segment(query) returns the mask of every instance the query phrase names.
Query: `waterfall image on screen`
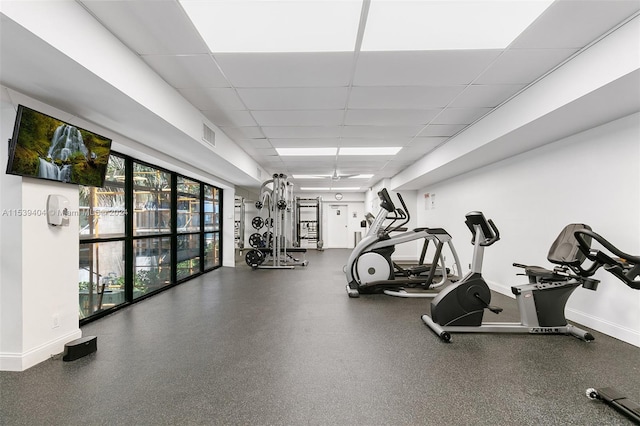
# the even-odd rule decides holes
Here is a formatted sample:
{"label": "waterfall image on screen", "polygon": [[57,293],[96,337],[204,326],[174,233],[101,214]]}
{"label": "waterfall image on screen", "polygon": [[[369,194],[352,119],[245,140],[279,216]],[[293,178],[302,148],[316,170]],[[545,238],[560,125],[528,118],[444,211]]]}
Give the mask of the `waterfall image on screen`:
{"label": "waterfall image on screen", "polygon": [[47,159],[39,158],[39,167],[38,176],[43,178],[62,181],[63,182],[70,182],[71,178],[71,165],[65,164],[59,166],[52,162],[56,160],[65,161],[78,152],[84,156],[85,160],[89,160],[88,155],[88,151],[83,142],[82,136],[79,130],[75,127],[65,124],[63,124],[57,127],[51,140],[51,144],[48,152]]}
{"label": "waterfall image on screen", "polygon": [[102,186],[112,140],[19,105],[18,115],[11,145],[10,159],[7,169],[7,173],[91,186]]}

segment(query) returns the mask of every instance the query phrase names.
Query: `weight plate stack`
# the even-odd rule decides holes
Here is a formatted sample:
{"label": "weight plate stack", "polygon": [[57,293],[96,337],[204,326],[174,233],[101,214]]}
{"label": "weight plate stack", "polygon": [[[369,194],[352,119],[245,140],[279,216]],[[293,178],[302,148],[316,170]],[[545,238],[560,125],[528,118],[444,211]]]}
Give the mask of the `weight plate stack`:
{"label": "weight plate stack", "polygon": [[260,248],[265,247],[265,241],[264,241],[262,236],[258,233],[253,233],[249,238],[249,242],[250,246],[256,248]]}
{"label": "weight plate stack", "polygon": [[265,256],[263,252],[259,250],[253,249],[248,251],[245,257],[245,260],[248,265],[253,268],[256,268],[264,262],[265,258]]}
{"label": "weight plate stack", "polygon": [[261,229],[264,225],[265,224],[263,219],[262,218],[258,216],[259,217],[254,217],[252,221],[252,226],[257,230]]}

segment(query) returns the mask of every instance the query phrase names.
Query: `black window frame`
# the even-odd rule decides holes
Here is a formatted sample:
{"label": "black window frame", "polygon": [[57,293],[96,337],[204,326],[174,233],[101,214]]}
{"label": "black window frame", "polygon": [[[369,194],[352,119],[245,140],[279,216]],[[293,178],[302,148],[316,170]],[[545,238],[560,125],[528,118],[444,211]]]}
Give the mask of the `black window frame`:
{"label": "black window frame", "polygon": [[[124,303],[111,307],[95,311],[88,316],[79,320],[80,325],[96,320],[117,310],[152,296],[218,268],[222,266],[223,250],[223,217],[219,213],[218,220],[218,229],[206,232],[205,219],[205,186],[212,187],[217,196],[218,212],[222,212],[223,204],[223,189],[197,179],[152,164],[112,150],[112,155],[123,158],[125,162],[124,201],[126,211],[124,236],[79,238],[81,247],[98,243],[124,241]],[[134,217],[135,213],[134,198],[134,163],[155,169],[170,175],[171,181],[170,232],[152,233],[148,235],[134,235]],[[171,245],[170,253],[171,261],[170,283],[134,298],[134,245],[135,241],[170,237]],[[178,232],[177,221],[178,212],[177,191],[178,178],[182,178],[199,183],[200,187],[199,196],[199,209],[200,231]],[[177,279],[178,237],[184,235],[199,235],[199,262],[198,271],[191,275]],[[218,234],[218,254],[215,265],[205,268],[205,252],[206,234]],[[217,200],[214,196],[214,205]]]}

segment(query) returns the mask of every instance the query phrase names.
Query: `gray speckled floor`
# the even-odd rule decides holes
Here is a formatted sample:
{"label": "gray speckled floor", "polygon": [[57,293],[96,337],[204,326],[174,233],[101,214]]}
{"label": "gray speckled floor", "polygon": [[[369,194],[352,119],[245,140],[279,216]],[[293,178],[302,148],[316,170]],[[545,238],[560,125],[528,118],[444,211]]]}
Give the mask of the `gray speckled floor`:
{"label": "gray speckled floor", "polygon": [[[310,266],[293,270],[253,270],[241,264],[237,269],[221,268],[83,327],[83,335],[98,335],[98,352],[73,362],[52,359],[21,373],[0,372],[0,424],[5,425],[404,425],[623,425],[632,424],[610,407],[584,397],[586,387],[614,386],[640,401],[640,349],[595,332],[596,341],[587,343],[565,336],[458,334],[450,344],[442,343],[419,319],[429,309],[427,300],[395,298],[379,295],[348,299],[342,269],[348,250],[309,251]],[[501,320],[517,319],[515,301],[498,294],[492,303],[505,308]]]}

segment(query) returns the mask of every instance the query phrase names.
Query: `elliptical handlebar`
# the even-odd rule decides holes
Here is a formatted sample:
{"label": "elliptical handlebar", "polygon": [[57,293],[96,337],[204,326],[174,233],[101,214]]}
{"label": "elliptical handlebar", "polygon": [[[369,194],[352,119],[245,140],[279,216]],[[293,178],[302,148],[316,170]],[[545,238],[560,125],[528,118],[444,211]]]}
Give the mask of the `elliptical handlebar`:
{"label": "elliptical handlebar", "polygon": [[[391,221],[382,232],[386,234],[398,230],[408,223],[410,219],[410,215],[407,207],[402,197],[398,192],[397,195],[403,208],[397,208],[393,202],[386,188],[384,188],[377,193],[381,201],[380,205],[382,209],[386,210],[388,213],[385,219],[390,219]],[[394,225],[397,220],[403,220],[399,225]]]}
{"label": "elliptical handlebar", "polygon": [[397,209],[397,211],[401,213],[400,214],[404,220],[397,228],[403,227],[405,225],[410,221],[410,216],[409,211],[400,193],[396,193],[397,196],[403,208],[401,209]]}
{"label": "elliptical handlebar", "polygon": [[[580,249],[588,259],[594,262],[597,266],[594,270],[601,266],[633,289],[640,290],[640,257],[630,255],[620,250],[599,234],[587,229],[575,231],[574,235],[579,245]],[[599,243],[613,254],[620,259],[615,259],[600,250],[595,249],[591,249],[590,244],[586,241],[584,236],[590,237]]]}

